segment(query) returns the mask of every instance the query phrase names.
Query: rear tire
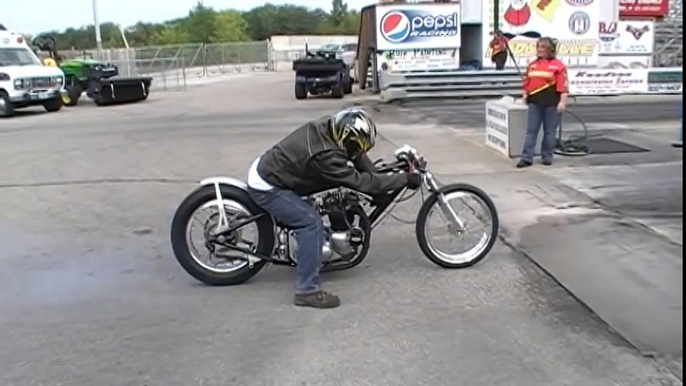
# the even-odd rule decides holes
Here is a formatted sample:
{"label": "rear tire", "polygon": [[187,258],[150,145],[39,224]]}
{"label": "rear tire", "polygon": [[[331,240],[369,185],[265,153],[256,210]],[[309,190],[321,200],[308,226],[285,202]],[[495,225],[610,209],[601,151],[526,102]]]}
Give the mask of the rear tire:
{"label": "rear tire", "polygon": [[46,111],[51,112],[56,112],[60,110],[63,106],[63,101],[61,96],[58,96],[44,102],[43,105]]}
{"label": "rear tire", "polygon": [[0,117],[10,117],[14,116],[14,107],[11,102],[9,98],[9,96],[5,91],[1,90],[0,91]]}
{"label": "rear tire", "polygon": [[[467,184],[453,184],[442,187],[438,192],[431,195],[424,203],[420,209],[416,222],[416,235],[419,246],[424,255],[432,262],[441,267],[455,269],[466,268],[475,265],[486,257],[495,243],[498,235],[499,225],[498,213],[494,203],[486,193],[477,187]],[[432,250],[426,237],[426,229],[429,213],[433,206],[437,204],[440,194],[446,195],[457,192],[466,192],[479,198],[486,206],[491,217],[492,225],[490,232],[490,239],[482,251],[477,256],[466,262],[455,263],[447,261],[439,256]]]}
{"label": "rear tire", "polygon": [[[247,264],[233,271],[227,272],[215,272],[207,269],[199,264],[190,253],[186,237],[186,229],[189,221],[193,221],[191,217],[197,209],[208,202],[216,200],[214,186],[204,186],[195,190],[181,203],[174,216],[171,226],[171,243],[175,257],[185,271],[200,282],[214,286],[223,286],[240,284],[250,279],[268,263],[264,260],[255,263],[252,268]],[[258,238],[256,252],[261,255],[270,256],[274,248],[274,226],[270,216],[264,216],[257,220]],[[239,203],[246,208],[253,215],[263,212],[252,200],[246,191],[230,186],[221,186],[220,189],[222,197]]]}
{"label": "rear tire", "polygon": [[106,103],[104,101],[103,97],[99,94],[95,94],[92,98],[95,104],[100,107],[105,106],[106,106]]}
{"label": "rear tire", "polygon": [[345,83],[343,91],[344,91],[344,94],[352,94],[353,92],[353,81],[350,77]]}
{"label": "rear tire", "polygon": [[341,82],[334,84],[331,88],[331,93],[333,97],[339,99],[344,97],[344,88],[343,84]]}
{"label": "rear tire", "polygon": [[295,95],[296,99],[300,100],[302,99],[306,99],[308,95],[308,93],[307,89],[305,85],[300,83],[296,83],[295,86]]}

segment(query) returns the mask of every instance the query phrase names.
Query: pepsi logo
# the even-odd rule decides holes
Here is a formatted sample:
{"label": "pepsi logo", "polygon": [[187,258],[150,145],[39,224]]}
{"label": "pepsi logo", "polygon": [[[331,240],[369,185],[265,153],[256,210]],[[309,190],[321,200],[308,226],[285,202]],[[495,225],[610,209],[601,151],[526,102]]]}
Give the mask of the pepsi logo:
{"label": "pepsi logo", "polygon": [[428,12],[420,10],[390,10],[381,18],[379,26],[379,33],[384,40],[392,44],[404,44],[421,41],[428,41],[439,38],[451,38],[460,35],[460,20],[459,13],[455,12],[447,14],[437,14],[434,12]]}
{"label": "pepsi logo", "polygon": [[380,24],[381,34],[388,42],[397,43],[404,41],[409,35],[411,31],[410,20],[404,13],[396,11],[391,11],[384,16]]}
{"label": "pepsi logo", "polygon": [[594,0],[566,0],[567,3],[572,6],[577,7],[584,7],[589,5],[593,3]]}

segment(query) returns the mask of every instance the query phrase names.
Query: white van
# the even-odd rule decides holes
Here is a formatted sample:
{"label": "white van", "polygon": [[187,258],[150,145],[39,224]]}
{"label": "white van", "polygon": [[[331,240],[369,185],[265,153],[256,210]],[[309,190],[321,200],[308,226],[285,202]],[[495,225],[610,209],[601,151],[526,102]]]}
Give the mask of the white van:
{"label": "white van", "polygon": [[64,87],[64,73],[57,67],[43,66],[40,60],[31,49],[22,35],[0,29],[0,117],[12,116],[16,108],[41,105],[49,112],[59,111],[62,107],[61,93]]}

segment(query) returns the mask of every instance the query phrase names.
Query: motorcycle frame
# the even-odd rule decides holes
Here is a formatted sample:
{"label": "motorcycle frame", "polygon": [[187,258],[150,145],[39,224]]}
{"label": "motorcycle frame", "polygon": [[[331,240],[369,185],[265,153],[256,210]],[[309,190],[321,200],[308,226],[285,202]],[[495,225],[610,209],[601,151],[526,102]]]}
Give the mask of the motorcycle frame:
{"label": "motorcycle frame", "polygon": [[[278,228],[287,228],[282,226],[275,218],[265,211],[249,217],[231,226],[228,226],[228,220],[223,203],[223,199],[220,188],[222,185],[234,187],[243,190],[247,191],[247,184],[243,181],[229,177],[213,177],[201,181],[200,186],[214,186],[216,197],[217,195],[217,208],[219,212],[219,225],[216,231],[211,235],[217,237],[235,231],[265,216],[269,216],[274,226],[274,236],[276,236]],[[404,187],[391,192],[389,201],[381,205],[375,206],[373,210],[367,215],[373,227],[389,207],[396,202],[398,198],[406,189]],[[283,265],[290,263],[275,259],[273,256],[267,256],[256,253],[248,249],[228,244],[221,244],[223,246],[236,251],[244,253],[248,256],[248,260],[252,264],[260,260],[264,260],[271,263]]]}

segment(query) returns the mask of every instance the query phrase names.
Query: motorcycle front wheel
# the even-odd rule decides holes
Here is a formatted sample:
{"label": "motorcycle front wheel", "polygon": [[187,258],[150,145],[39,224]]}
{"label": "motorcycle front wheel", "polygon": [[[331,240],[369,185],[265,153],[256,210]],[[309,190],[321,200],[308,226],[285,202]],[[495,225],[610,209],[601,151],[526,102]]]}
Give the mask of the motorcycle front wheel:
{"label": "motorcycle front wheel", "polygon": [[[184,270],[193,277],[203,283],[214,286],[233,285],[243,283],[259,272],[267,262],[262,259],[250,266],[244,253],[206,242],[209,232],[215,230],[219,224],[220,214],[219,209],[223,208],[230,226],[262,211],[251,199],[247,191],[229,186],[220,186],[222,201],[221,206],[213,186],[204,186],[195,190],[181,203],[174,216],[171,226],[171,243],[175,257]],[[274,246],[274,228],[270,216],[264,216],[225,236],[224,242],[250,250],[259,255],[268,256],[272,253]]]}
{"label": "motorcycle front wheel", "polygon": [[[464,268],[472,266],[484,259],[488,254],[495,243],[498,235],[499,223],[497,211],[493,202],[485,192],[478,188],[468,184],[454,184],[445,186],[430,196],[423,204],[419,211],[416,223],[416,237],[421,250],[427,258],[435,264],[444,268]],[[447,230],[448,236],[434,240],[436,230]],[[442,220],[443,224],[433,228],[430,222],[435,218]],[[447,247],[439,247],[440,241],[447,241]],[[454,221],[454,215],[459,219]]]}

